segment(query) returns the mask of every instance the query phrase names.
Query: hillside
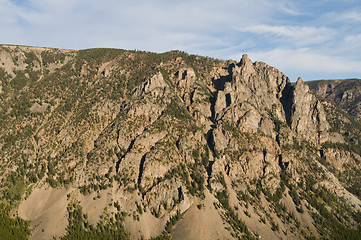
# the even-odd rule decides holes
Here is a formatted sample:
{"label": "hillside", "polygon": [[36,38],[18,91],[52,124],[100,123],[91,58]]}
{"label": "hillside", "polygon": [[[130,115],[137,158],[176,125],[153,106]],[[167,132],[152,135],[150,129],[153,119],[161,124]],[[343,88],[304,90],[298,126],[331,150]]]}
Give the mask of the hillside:
{"label": "hillside", "polygon": [[293,83],[280,71],[261,62],[252,62],[245,54],[240,61],[223,61],[174,51],[161,54],[113,49],[91,49],[78,51],[2,45],[0,49],[0,155],[1,207],[7,227],[0,230],[14,238],[47,239],[173,239],[309,239],[317,238],[336,239],[360,239],[361,210],[360,172],[360,151],[361,125],[331,104],[317,99],[301,79]]}
{"label": "hillside", "polygon": [[311,91],[318,96],[323,98],[329,102],[339,107],[344,110],[352,117],[357,121],[361,121],[361,79],[347,79],[343,80],[323,80],[306,82],[309,86]]}

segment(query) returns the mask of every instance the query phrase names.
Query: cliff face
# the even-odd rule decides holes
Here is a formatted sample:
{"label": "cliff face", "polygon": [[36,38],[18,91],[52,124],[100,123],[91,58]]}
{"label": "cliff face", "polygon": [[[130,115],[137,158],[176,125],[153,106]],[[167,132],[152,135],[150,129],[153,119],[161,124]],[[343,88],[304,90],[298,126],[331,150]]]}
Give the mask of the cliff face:
{"label": "cliff face", "polygon": [[[91,234],[95,227],[117,220],[129,232],[132,238],[149,238],[162,235],[179,239],[244,238],[251,239],[260,236],[264,239],[286,238],[291,239],[321,235],[338,237],[340,231],[349,236],[360,223],[355,212],[360,209],[359,172],[360,153],[355,147],[361,134],[357,131],[351,136],[335,128],[335,124],[352,124],[346,116],[335,115],[333,106],[316,99],[301,78],[294,84],[280,71],[261,62],[252,62],[245,54],[239,62],[218,60],[190,55],[176,51],[160,54],[110,49],[94,49],[79,51],[9,46],[3,46],[0,50],[1,141],[2,193],[4,199],[20,203],[18,210],[21,217],[32,221],[34,239],[75,235],[74,229]],[[79,219],[85,223],[77,229],[73,218],[78,207],[88,217]]]}

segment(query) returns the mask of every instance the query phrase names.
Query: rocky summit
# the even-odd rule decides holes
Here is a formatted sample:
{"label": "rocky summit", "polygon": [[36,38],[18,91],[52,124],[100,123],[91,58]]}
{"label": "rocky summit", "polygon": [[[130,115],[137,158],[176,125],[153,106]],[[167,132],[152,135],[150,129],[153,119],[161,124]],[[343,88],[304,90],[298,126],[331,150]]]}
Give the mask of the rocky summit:
{"label": "rocky summit", "polygon": [[361,217],[361,124],[333,104],[315,96],[300,77],[294,84],[280,71],[262,62],[252,62],[245,54],[240,61],[225,61],[173,51],[160,54],[116,49],[90,49],[81,51],[2,45],[0,49],[0,179],[1,213],[0,238],[9,239],[258,239],[361,239]]}

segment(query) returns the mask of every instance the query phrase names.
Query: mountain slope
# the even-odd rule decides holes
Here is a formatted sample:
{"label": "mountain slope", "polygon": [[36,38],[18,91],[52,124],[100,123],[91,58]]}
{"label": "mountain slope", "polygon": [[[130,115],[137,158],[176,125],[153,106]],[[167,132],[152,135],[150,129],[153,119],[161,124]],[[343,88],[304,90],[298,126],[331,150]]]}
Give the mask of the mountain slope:
{"label": "mountain slope", "polygon": [[346,79],[344,80],[323,80],[306,82],[309,86],[311,91],[318,96],[324,98],[331,103],[339,107],[344,110],[352,117],[359,122],[361,119],[361,79]]}
{"label": "mountain slope", "polygon": [[253,239],[259,236],[263,239],[297,239],[323,236],[327,238],[359,238],[360,206],[358,179],[360,153],[356,149],[360,136],[357,131],[351,136],[334,126],[357,126],[344,115],[334,115],[335,107],[317,99],[301,79],[292,84],[283,73],[261,62],[252,62],[245,54],[240,62],[219,60],[191,55],[176,51],[160,54],[112,49],[92,49],[79,51],[11,46],[2,46],[0,54],[1,100],[0,119],[1,193],[4,202],[10,202],[14,212],[31,222],[33,239],[48,239],[54,236],[66,239],[95,237],[112,238],[117,231],[130,238],[151,238],[156,236],[196,239],[214,237],[218,238]]}

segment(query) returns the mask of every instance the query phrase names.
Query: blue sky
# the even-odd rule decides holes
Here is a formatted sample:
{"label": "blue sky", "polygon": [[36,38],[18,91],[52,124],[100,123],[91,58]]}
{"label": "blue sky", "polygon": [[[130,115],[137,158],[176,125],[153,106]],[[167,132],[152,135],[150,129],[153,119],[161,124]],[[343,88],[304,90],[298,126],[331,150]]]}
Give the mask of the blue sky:
{"label": "blue sky", "polygon": [[300,76],[305,80],[320,79],[361,78],[361,1],[357,0],[246,0],[140,0],[134,1],[108,0],[0,0],[0,43],[75,49],[106,47],[163,52],[176,49],[191,53],[223,59],[239,60],[243,53],[247,53],[252,61],[262,61],[281,70],[294,81]]}

